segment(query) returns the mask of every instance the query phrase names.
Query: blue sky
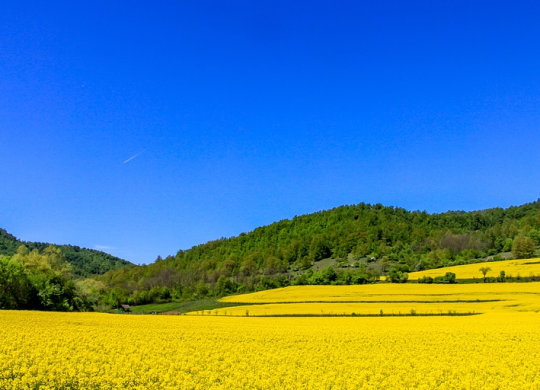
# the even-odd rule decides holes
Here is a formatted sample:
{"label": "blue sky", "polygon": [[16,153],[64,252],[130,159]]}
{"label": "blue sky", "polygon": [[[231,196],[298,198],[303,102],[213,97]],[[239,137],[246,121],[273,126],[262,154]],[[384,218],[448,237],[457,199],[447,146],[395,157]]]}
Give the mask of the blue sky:
{"label": "blue sky", "polygon": [[533,201],[540,197],[540,6],[538,2],[405,1],[339,2],[240,1],[142,2],[16,2],[0,4],[0,226],[23,240],[71,244],[103,250],[136,263],[145,263],[210,240],[235,235],[282,219],[348,204],[378,203],[431,212],[505,207]]}

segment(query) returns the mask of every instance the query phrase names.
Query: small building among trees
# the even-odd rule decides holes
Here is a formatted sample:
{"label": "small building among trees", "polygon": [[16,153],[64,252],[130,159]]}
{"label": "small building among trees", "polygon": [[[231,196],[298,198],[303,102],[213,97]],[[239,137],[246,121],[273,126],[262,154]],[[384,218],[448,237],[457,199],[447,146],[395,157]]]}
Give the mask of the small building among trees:
{"label": "small building among trees", "polygon": [[126,304],[122,304],[121,306],[121,310],[124,312],[128,313],[131,312],[131,308],[130,305]]}

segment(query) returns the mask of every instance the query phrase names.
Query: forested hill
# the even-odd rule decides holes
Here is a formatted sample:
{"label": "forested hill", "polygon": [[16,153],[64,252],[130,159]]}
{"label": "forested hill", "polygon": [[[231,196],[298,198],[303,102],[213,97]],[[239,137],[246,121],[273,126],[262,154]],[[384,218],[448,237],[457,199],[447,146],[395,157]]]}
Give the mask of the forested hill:
{"label": "forested hill", "polygon": [[246,291],[275,286],[274,281],[287,279],[290,283],[298,274],[324,259],[332,258],[334,264],[367,265],[368,271],[372,261],[378,264],[378,272],[384,273],[393,267],[398,267],[405,272],[467,263],[476,259],[516,250],[516,257],[530,256],[540,243],[540,200],[519,207],[499,208],[471,212],[453,211],[436,214],[361,203],[357,205],[339,207],[278,222],[235,237],[213,241],[185,250],[147,266],[122,269],[108,273],[100,278],[124,296],[164,287],[172,291],[194,293],[197,286],[215,293],[224,283],[234,290]]}
{"label": "forested hill", "polygon": [[[93,275],[99,275],[111,270],[116,270],[129,265],[134,265],[127,261],[100,251],[69,245],[52,245],[60,249],[64,255],[66,260],[72,265],[72,272],[76,275],[86,277]],[[51,244],[46,243],[21,241],[3,229],[0,229],[0,255],[11,256],[15,254],[21,245],[25,245],[30,251],[36,249],[41,252]]]}

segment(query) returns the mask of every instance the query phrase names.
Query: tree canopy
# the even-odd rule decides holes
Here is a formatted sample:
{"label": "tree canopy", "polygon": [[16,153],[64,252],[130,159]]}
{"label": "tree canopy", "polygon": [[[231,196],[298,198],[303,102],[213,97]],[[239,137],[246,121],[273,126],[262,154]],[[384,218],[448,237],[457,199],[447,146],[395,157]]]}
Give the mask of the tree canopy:
{"label": "tree canopy", "polygon": [[[55,248],[60,249],[67,262],[72,265],[72,273],[77,276],[86,277],[93,275],[103,274],[107,271],[133,265],[129,262],[101,251],[70,245],[51,245]],[[16,254],[19,247],[23,245],[31,251],[35,249],[41,252],[52,244],[37,242],[25,242],[18,239],[3,229],[0,229],[0,255],[8,256],[12,256]]]}

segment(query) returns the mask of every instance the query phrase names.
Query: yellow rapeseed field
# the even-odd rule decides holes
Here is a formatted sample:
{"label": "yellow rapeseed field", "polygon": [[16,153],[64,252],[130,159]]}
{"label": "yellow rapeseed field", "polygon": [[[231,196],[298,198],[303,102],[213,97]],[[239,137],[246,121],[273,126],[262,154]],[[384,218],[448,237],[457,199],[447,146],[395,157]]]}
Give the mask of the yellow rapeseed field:
{"label": "yellow rapeseed field", "polygon": [[442,285],[414,284],[392,284],[388,283],[369,285],[341,286],[297,286],[265,291],[249,294],[225,297],[221,301],[233,303],[244,303],[248,305],[217,309],[203,313],[197,312],[191,314],[242,316],[292,315],[296,314],[309,315],[349,315],[353,313],[361,315],[378,315],[382,309],[383,315],[425,314],[434,315],[440,314],[506,312],[540,312],[540,283],[490,283]]}
{"label": "yellow rapeseed field", "polygon": [[479,268],[486,267],[490,268],[486,275],[488,277],[498,277],[501,271],[505,271],[506,276],[517,277],[517,276],[528,277],[532,275],[536,276],[540,275],[540,258],[535,259],[515,260],[511,260],[491,262],[484,262],[480,263],[434,269],[424,271],[414,272],[409,274],[409,280],[416,280],[425,276],[435,277],[442,276],[447,272],[451,272],[455,273],[457,279],[483,279],[483,275]]}
{"label": "yellow rapeseed field", "polygon": [[12,312],[0,311],[0,388],[5,389],[329,389],[384,389],[407,388],[432,389],[540,389],[540,313],[496,313],[466,317],[368,317],[274,318],[195,316],[148,316],[75,313]]}
{"label": "yellow rapeseed field", "polygon": [[[411,285],[317,286],[292,287],[223,299],[253,304],[195,313],[188,316],[165,316],[119,315],[95,313],[61,313],[0,311],[0,389],[344,389],[540,389],[540,283],[465,284],[463,285]],[[383,310],[385,316],[362,317],[256,317],[267,314],[324,314],[362,313],[366,310],[375,315]],[[425,309],[437,314],[448,310],[463,312],[473,311],[485,313],[471,316],[386,316],[415,310],[419,313]]]}

